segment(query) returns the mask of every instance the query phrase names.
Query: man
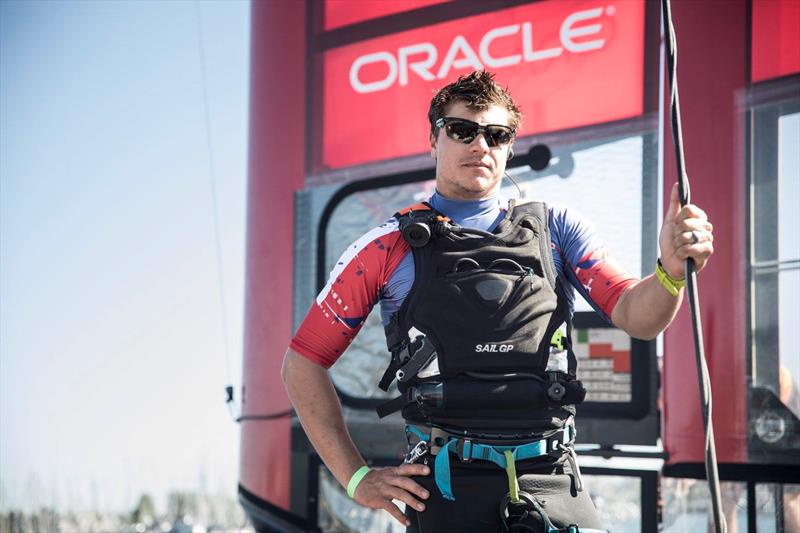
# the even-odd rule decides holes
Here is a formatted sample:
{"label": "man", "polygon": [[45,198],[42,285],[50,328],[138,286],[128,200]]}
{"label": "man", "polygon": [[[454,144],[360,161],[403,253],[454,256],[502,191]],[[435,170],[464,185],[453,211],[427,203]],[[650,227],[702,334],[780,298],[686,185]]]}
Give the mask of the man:
{"label": "man", "polygon": [[[497,196],[521,116],[510,95],[485,72],[474,72],[439,90],[429,109],[431,155],[436,161],[436,191],[427,204],[410,207],[366,234],[346,250],[286,352],[282,373],[289,397],[312,444],[333,475],[360,505],[385,510],[415,531],[491,531],[510,528],[564,527],[573,524],[585,529],[602,527],[582,484],[572,448],[574,406],[586,394],[577,378],[569,337],[575,289],[584,296],[599,314],[635,338],[652,339],[669,325],[681,303],[684,260],[692,256],[699,272],[713,252],[712,227],[703,211],[691,205],[680,207],[675,186],[659,237],[661,255],[657,273],[640,280],[626,274],[608,258],[590,226],[565,209],[536,204],[501,206]],[[402,409],[412,447],[405,463],[397,467],[368,469],[348,433],[328,369],[344,351],[374,304],[379,300],[392,359],[386,378],[397,377],[402,396],[383,411]],[[405,516],[392,499],[406,504]]]}

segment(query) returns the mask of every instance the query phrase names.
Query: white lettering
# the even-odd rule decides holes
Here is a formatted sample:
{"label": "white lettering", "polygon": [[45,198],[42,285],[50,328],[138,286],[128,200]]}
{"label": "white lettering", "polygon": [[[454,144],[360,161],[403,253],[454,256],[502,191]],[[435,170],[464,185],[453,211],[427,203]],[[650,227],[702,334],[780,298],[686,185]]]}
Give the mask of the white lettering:
{"label": "white lettering", "polygon": [[[458,69],[470,67],[476,70],[482,70],[483,66],[473,50],[463,36],[457,35],[454,39],[437,74],[438,79],[446,78],[452,66]],[[459,51],[464,55],[459,59],[455,59]]]}
{"label": "white lettering", "polygon": [[588,283],[583,285],[583,286],[587,291],[587,292],[591,294],[592,288],[591,286],[594,280],[594,278],[590,278],[592,279],[589,279]]}
{"label": "white lettering", "polygon": [[603,9],[598,7],[593,9],[576,12],[567,17],[562,24],[560,31],[560,38],[562,43],[566,49],[572,52],[583,52],[598,49],[603,47],[605,40],[601,39],[579,43],[574,42],[572,38],[586,35],[595,34],[599,32],[601,28],[601,24],[595,24],[574,28],[572,27],[574,23],[585,20],[598,18],[602,14]]}
{"label": "white lettering", "polygon": [[530,21],[523,23],[523,47],[524,61],[529,62],[560,56],[563,50],[561,47],[556,47],[538,51],[534,51],[533,47],[532,28]]}
{"label": "white lettering", "polygon": [[[394,83],[398,74],[398,65],[393,55],[385,51],[365,55],[358,58],[352,65],[350,69],[349,77],[351,85],[355,91],[362,94],[367,93],[374,92],[386,89]],[[384,62],[389,66],[389,71],[386,77],[382,80],[366,83],[361,82],[359,75],[359,71],[365,64]]]}
{"label": "white lettering", "polygon": [[519,24],[516,24],[493,29],[486,33],[480,42],[479,49],[480,57],[484,64],[492,68],[497,68],[515,65],[521,61],[521,55],[517,54],[500,58],[495,58],[490,55],[489,51],[489,47],[494,40],[500,37],[513,35],[517,33],[519,29]]}
{"label": "white lettering", "polygon": [[[398,52],[399,64],[399,84],[405,87],[408,83],[408,68],[412,70],[421,78],[426,81],[432,81],[436,78],[428,69],[434,66],[437,59],[437,50],[432,43],[427,42],[399,48]],[[409,63],[408,57],[419,53],[427,53],[426,59]]]}
{"label": "white lettering", "polygon": [[[484,69],[484,65],[490,68],[501,68],[516,65],[522,62],[534,62],[561,56],[565,49],[572,53],[580,53],[603,48],[607,40],[600,38],[576,42],[577,38],[599,34],[602,28],[600,17],[604,14],[603,7],[574,12],[567,16],[561,25],[559,33],[561,46],[535,50],[532,22],[526,22],[489,29],[480,39],[477,54],[465,37],[459,34],[454,37],[435,75],[434,70],[440,52],[432,42],[423,42],[400,47],[395,55],[388,51],[375,52],[357,58],[350,67],[349,78],[351,85],[356,92],[361,94],[381,91],[389,88],[398,82],[401,87],[409,85],[409,70],[426,82],[448,77],[451,70],[470,68],[476,70]],[[521,34],[520,52],[500,57],[492,55],[490,48],[496,40]],[[360,75],[362,67],[384,62],[388,70],[385,78],[372,81],[363,81]]]}
{"label": "white lettering", "polygon": [[479,344],[475,346],[475,351],[479,353],[483,352],[487,352],[498,353],[496,352],[506,353],[512,351],[515,345],[509,344]]}

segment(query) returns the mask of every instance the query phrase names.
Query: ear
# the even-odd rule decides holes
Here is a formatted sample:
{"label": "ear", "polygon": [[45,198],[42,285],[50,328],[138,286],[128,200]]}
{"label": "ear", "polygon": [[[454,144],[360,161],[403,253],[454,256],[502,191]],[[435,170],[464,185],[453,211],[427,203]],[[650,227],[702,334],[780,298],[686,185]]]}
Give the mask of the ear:
{"label": "ear", "polygon": [[436,139],[432,133],[429,137],[430,145],[431,149],[430,150],[431,157],[435,160],[437,156],[436,151]]}

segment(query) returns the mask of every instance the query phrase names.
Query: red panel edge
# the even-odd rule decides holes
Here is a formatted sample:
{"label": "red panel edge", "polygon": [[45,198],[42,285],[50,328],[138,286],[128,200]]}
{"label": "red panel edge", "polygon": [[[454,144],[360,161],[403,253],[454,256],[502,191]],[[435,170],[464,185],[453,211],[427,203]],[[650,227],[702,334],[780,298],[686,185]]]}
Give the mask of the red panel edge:
{"label": "red panel edge", "polygon": [[[708,266],[698,277],[704,340],[714,400],[713,415],[718,460],[722,463],[744,463],[747,459],[746,322],[745,232],[744,205],[745,184],[744,163],[744,110],[738,108],[738,99],[746,85],[746,0],[715,0],[703,2],[674,2],[673,13],[679,50],[692,51],[681,54],[679,77],[686,164],[691,183],[692,201],[706,211],[715,229],[715,253]],[[664,446],[671,463],[704,463],[703,431],[689,305],[685,301],[678,315],[664,335],[663,399],[664,403]],[[676,178],[676,165],[669,120],[664,121],[664,198],[668,200],[670,189]],[[669,89],[665,90],[667,118],[669,114]]]}
{"label": "red panel edge", "polygon": [[386,16],[446,2],[451,0],[373,0],[369,2],[362,0],[324,0],[324,30],[330,30]]}
{"label": "red panel edge", "polygon": [[796,0],[762,0],[753,2],[752,11],[752,34],[751,63],[752,81],[756,82],[788,75],[800,72],[800,3]]}
{"label": "red panel edge", "polygon": [[[287,0],[251,3],[251,60],[245,301],[245,315],[242,414],[268,414],[287,410],[289,403],[280,376],[282,358],[292,332],[293,208],[295,191],[303,188],[304,180],[306,51],[306,3]],[[240,482],[248,491],[288,511],[290,498],[290,419],[282,418],[269,421],[246,421],[242,423],[241,435]],[[280,140],[273,137],[273,124],[281,124]]]}

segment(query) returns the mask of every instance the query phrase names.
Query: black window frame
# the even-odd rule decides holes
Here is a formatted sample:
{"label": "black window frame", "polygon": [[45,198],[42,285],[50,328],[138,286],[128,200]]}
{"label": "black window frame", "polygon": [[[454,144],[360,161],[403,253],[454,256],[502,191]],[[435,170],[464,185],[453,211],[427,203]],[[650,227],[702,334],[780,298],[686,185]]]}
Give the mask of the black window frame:
{"label": "black window frame", "polygon": [[[752,84],[748,89],[745,98],[746,109],[745,122],[746,126],[745,153],[746,164],[745,197],[746,298],[744,303],[746,320],[746,368],[748,403],[747,417],[751,428],[755,423],[754,416],[759,408],[769,408],[784,414],[790,422],[787,431],[797,433],[794,438],[795,445],[787,450],[782,439],[774,445],[761,441],[753,430],[748,432],[748,456],[752,462],[772,462],[794,466],[789,471],[800,468],[797,452],[800,447],[800,427],[782,403],[764,384],[779,384],[780,357],[763,357],[762,353],[779,354],[779,329],[778,274],[783,269],[798,269],[797,261],[758,260],[765,257],[777,257],[779,239],[778,220],[778,121],[783,116],[800,112],[800,73]],[[756,208],[756,199],[769,205]]]}

